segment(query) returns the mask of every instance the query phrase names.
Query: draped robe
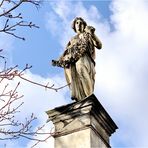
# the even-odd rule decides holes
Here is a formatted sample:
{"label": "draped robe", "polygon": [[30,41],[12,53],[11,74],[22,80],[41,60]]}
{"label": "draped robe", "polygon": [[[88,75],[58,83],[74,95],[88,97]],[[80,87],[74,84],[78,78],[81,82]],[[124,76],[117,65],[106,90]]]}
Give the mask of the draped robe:
{"label": "draped robe", "polygon": [[95,64],[94,60],[95,56],[95,48],[90,34],[85,32],[84,32],[79,35],[74,36],[68,44],[63,54],[55,64],[57,66],[63,67],[64,68],[66,80],[68,84],[70,84],[71,95],[72,99],[74,99],[77,101],[85,99],[87,97],[92,94],[94,90],[95,76]]}

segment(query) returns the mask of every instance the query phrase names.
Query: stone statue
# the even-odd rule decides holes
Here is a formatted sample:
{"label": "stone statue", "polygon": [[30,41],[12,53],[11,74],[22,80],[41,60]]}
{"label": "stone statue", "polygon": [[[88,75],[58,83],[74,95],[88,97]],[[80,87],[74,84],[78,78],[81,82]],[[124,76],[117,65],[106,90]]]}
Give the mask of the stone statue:
{"label": "stone statue", "polygon": [[52,65],[55,66],[63,67],[65,71],[65,75],[67,83],[71,85],[69,85],[71,92],[71,97],[73,100],[80,101],[93,94],[94,89],[95,77],[95,60],[94,62],[95,56],[95,47],[99,49],[103,48],[102,47],[102,44],[95,34],[95,28],[91,26],[87,26],[87,24],[84,20],[84,19],[80,17],[76,17],[72,23],[72,27],[77,34],[68,43],[64,52],[59,59],[60,60],[52,60]]}

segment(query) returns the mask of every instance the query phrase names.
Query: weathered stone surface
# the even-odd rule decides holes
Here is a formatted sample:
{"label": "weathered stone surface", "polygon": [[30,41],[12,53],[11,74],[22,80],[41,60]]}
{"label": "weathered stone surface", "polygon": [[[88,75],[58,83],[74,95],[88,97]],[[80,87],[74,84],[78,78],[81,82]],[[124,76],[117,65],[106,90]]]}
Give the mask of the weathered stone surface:
{"label": "weathered stone surface", "polygon": [[72,27],[76,33],[76,35],[70,39],[63,53],[58,60],[52,60],[52,65],[55,66],[63,67],[65,72],[65,77],[67,82],[70,86],[69,89],[70,87],[71,96],[72,100],[80,101],[94,93],[95,76],[96,72],[95,71],[95,49],[100,49],[102,48],[102,44],[100,40],[97,36],[95,32],[95,28],[92,26],[87,25],[86,21],[82,18],[81,17],[77,17],[73,20]]}
{"label": "weathered stone surface", "polygon": [[114,122],[94,95],[91,95],[91,96],[81,101],[72,103],[64,106],[58,107],[52,110],[47,111],[48,116],[50,120],[54,123],[55,127],[55,134],[53,135],[55,138],[55,148],[83,148],[83,147],[87,148],[110,147],[109,142],[109,137],[110,137],[112,133],[114,133],[117,128],[116,124]]}

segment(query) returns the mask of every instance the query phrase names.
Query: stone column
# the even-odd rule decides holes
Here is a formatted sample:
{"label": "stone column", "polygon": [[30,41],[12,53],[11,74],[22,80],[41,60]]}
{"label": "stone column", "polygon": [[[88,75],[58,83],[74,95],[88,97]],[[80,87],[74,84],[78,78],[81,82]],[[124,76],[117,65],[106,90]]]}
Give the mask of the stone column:
{"label": "stone column", "polygon": [[118,128],[114,122],[95,96],[96,95],[91,95],[91,96],[82,101],[76,102],[63,106],[58,107],[52,110],[47,111],[46,113],[48,114],[49,120],[51,120],[55,126],[55,133],[53,136],[55,139],[55,148],[106,148],[111,147],[109,142],[109,138],[114,131]]}

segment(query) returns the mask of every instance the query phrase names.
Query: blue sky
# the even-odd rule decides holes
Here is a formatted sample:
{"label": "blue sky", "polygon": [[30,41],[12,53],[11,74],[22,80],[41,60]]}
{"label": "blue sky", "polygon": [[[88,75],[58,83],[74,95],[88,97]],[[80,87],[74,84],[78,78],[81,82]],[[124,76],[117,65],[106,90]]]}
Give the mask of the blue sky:
{"label": "blue sky", "polygon": [[[51,84],[55,84],[56,87],[66,84],[62,68],[52,67],[50,63],[52,59],[57,59],[64,49],[69,39],[75,34],[71,28],[71,21],[77,16],[81,16],[86,20],[88,24],[95,27],[97,36],[99,37],[103,44],[103,48],[99,52],[97,49],[96,62],[96,73],[95,94],[99,100],[116,123],[119,128],[111,138],[111,147],[148,147],[147,136],[148,138],[147,130],[148,120],[147,116],[148,110],[148,77],[147,79],[148,71],[147,69],[148,65],[148,41],[147,43],[148,35],[148,17],[148,2],[145,0],[133,0],[93,1],[45,1],[39,10],[37,10],[31,6],[24,6],[17,10],[18,12],[23,10],[24,17],[26,20],[30,20],[40,26],[40,29],[24,29],[18,30],[18,33],[26,38],[26,41],[22,41],[11,37],[0,36],[0,47],[6,49],[7,56],[9,59],[9,64],[13,65],[18,64],[20,69],[24,67],[26,63],[33,65],[33,68],[26,72],[25,76],[30,79],[46,84],[48,82]],[[38,118],[38,124],[45,123],[47,118],[45,111],[64,104],[71,102],[68,88],[65,88],[57,92],[50,90],[46,91],[42,88],[27,83],[18,79],[14,80],[9,87],[13,87],[18,81],[21,81],[21,85],[19,89],[20,94],[25,94],[23,100],[25,103],[21,109],[21,113],[25,116],[29,116],[30,113],[34,112]],[[8,147],[29,147],[33,142],[20,141],[11,141],[7,143]],[[53,148],[53,139],[49,139],[47,143],[39,145],[37,147],[46,147],[49,145]],[[48,124],[44,131],[47,131],[51,128],[52,124]],[[23,121],[21,114],[16,117]],[[0,146],[2,147],[3,143]]]}

